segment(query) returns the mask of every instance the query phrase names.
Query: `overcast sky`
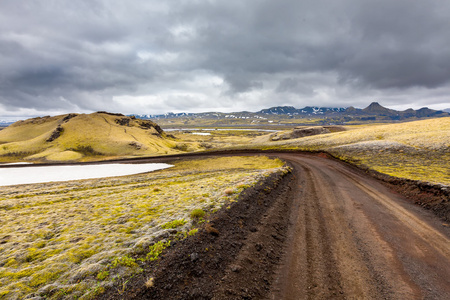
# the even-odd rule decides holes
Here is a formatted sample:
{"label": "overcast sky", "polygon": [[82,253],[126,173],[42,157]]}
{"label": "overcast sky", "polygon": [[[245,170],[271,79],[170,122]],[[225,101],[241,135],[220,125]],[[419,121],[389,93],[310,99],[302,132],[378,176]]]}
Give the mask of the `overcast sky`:
{"label": "overcast sky", "polygon": [[169,0],[165,1],[127,0],[32,0],[28,1],[0,0],[0,116],[28,116],[104,110],[125,113],[146,113],[224,111],[258,110],[279,105],[303,106],[364,107],[373,101],[394,109],[429,107],[439,109],[450,108],[450,0],[229,0]]}

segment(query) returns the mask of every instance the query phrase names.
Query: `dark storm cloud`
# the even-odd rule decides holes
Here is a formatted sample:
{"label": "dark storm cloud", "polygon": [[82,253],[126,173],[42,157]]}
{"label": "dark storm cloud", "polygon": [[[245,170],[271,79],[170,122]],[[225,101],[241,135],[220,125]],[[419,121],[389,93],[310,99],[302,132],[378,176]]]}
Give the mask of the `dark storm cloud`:
{"label": "dark storm cloud", "polygon": [[208,54],[203,66],[225,74],[232,78],[234,73],[243,69],[248,72],[248,80],[262,73],[305,72],[319,72],[332,71],[337,73],[342,80],[355,79],[372,86],[382,88],[420,86],[432,88],[448,82],[450,73],[450,62],[449,39],[446,34],[450,28],[449,4],[443,1],[422,2],[418,1],[315,1],[308,2],[289,1],[259,2],[259,6],[247,10],[241,9],[237,15],[229,4],[208,9],[207,13],[196,17],[202,20],[199,30],[198,50],[202,49]]}
{"label": "dark storm cloud", "polygon": [[0,109],[3,114],[15,111],[31,113],[70,111],[115,110],[127,113],[146,110],[150,113],[187,109],[191,111],[240,109],[255,110],[272,105],[352,105],[362,107],[375,98],[385,105],[398,106],[445,106],[450,88],[450,2],[442,0],[421,1],[405,0],[362,1],[358,0],[298,1],[294,0],[162,1],[6,1],[0,2]]}

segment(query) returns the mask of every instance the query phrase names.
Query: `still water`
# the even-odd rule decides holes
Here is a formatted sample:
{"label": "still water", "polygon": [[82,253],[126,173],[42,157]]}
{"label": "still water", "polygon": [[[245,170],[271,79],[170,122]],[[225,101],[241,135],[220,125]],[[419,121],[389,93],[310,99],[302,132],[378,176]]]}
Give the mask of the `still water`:
{"label": "still water", "polygon": [[40,183],[86,179],[131,175],[169,168],[174,165],[159,163],[135,164],[120,164],[116,163],[114,164],[82,165],[44,166],[35,166],[0,168],[0,186],[4,186],[22,184]]}

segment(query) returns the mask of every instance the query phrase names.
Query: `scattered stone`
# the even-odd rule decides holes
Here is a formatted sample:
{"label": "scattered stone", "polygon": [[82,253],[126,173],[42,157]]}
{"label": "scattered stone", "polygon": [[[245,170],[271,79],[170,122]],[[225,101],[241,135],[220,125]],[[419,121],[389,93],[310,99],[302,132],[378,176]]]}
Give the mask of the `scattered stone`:
{"label": "scattered stone", "polygon": [[198,253],[194,253],[196,252],[193,253],[190,255],[191,259],[192,263],[193,262],[197,261],[199,257]]}
{"label": "scattered stone", "polygon": [[232,272],[236,272],[237,273],[241,271],[242,269],[242,267],[238,265],[232,265],[231,268],[230,268]]}

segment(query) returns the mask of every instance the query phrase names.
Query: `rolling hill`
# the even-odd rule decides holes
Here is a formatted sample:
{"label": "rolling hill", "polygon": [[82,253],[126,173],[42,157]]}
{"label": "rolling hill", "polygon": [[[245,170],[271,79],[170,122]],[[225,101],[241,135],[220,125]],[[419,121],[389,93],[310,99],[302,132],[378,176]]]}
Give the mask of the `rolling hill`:
{"label": "rolling hill", "polygon": [[133,117],[128,117],[121,114],[115,114],[103,112],[97,112],[90,114],[69,114],[51,117],[40,117],[16,122],[0,132],[0,161],[4,162],[13,161],[73,161],[132,156],[153,155],[180,153],[178,143],[164,132],[157,124],[149,120],[143,120]]}

